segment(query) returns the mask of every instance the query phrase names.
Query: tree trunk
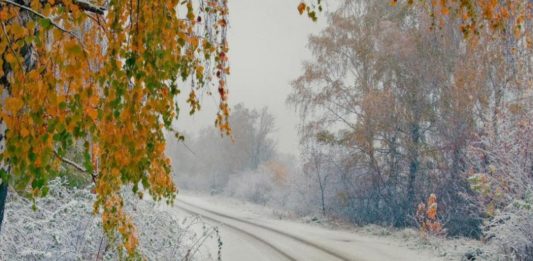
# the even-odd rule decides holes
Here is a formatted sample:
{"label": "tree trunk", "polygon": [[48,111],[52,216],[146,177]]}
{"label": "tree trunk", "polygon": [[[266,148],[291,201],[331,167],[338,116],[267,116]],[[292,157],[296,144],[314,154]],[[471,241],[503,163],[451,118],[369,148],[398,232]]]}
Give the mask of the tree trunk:
{"label": "tree trunk", "polygon": [[[3,222],[5,205],[7,197],[8,189],[8,184],[7,180],[2,179],[1,175],[0,178],[0,230],[0,234]],[[5,123],[0,120],[0,153],[4,151],[5,147],[5,136],[6,128]],[[0,162],[0,170],[5,171],[6,174],[9,173],[9,169],[5,166],[3,162]],[[0,105],[3,104],[4,97],[3,93],[1,96],[0,94]]]}
{"label": "tree trunk", "polygon": [[419,161],[419,152],[420,132],[420,128],[418,123],[412,124],[411,129],[411,140],[409,156],[409,174],[408,178],[407,199],[405,203],[404,209],[405,213],[411,213],[414,209],[415,204],[416,206],[415,199],[415,184],[420,162]]}
{"label": "tree trunk", "polygon": [[314,155],[314,165],[318,183],[320,191],[321,200],[321,204],[322,212],[323,216],[326,216],[325,201],[325,184],[327,176],[323,179],[321,175],[320,168],[321,168],[319,160],[317,155]]}
{"label": "tree trunk", "polygon": [[2,182],[0,185],[0,234],[1,232],[3,222],[5,205],[7,197],[8,189],[8,187],[7,182]]}
{"label": "tree trunk", "polygon": [[323,192],[321,197],[322,203],[322,213],[324,217],[326,216],[325,203],[324,197],[324,193]]}
{"label": "tree trunk", "polygon": [[321,196],[321,202],[322,212],[323,216],[326,216],[325,201],[325,179],[323,180],[320,174],[320,171],[317,166],[316,174],[317,172],[317,177],[319,185]]}
{"label": "tree trunk", "polygon": [[[27,73],[35,68],[37,60],[37,55],[34,46],[32,44],[23,46],[21,54],[24,58],[23,68]],[[4,59],[3,62],[2,69],[4,72],[2,77],[0,77],[0,85],[4,86],[0,96],[0,106],[4,106],[4,102],[10,95],[11,91],[10,84],[6,76],[11,73],[11,69],[3,56],[0,56],[0,59]],[[8,190],[8,181],[3,179],[0,188],[0,230],[3,222],[4,213]],[[0,118],[0,153],[4,151],[6,144],[6,139],[7,125]],[[22,25],[26,26],[27,22],[36,20],[32,16],[32,14],[26,10],[21,10],[19,14],[18,18],[22,20]],[[5,162],[0,162],[0,169],[4,170],[9,175],[9,163],[4,161]],[[20,4],[27,4],[28,1],[14,1]]]}

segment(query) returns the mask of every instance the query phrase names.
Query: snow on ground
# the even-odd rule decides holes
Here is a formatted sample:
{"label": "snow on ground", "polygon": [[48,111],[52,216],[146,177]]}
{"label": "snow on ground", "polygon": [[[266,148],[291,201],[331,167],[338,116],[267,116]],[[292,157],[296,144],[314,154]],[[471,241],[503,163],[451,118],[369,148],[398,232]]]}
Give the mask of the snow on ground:
{"label": "snow on ground", "polygon": [[[196,206],[232,216],[284,231],[309,240],[345,256],[361,258],[363,260],[461,260],[465,253],[475,251],[483,246],[480,242],[468,239],[421,238],[416,230],[410,229],[399,230],[375,226],[355,227],[337,222],[321,221],[315,218],[299,218],[286,211],[282,211],[232,198],[204,195],[186,191],[179,194],[178,199]],[[231,241],[238,240],[239,235],[230,235],[227,239],[222,232],[222,239],[225,247],[232,247]],[[238,259],[225,259],[229,261]]]}
{"label": "snow on ground", "polygon": [[[397,230],[373,226],[358,228],[345,224],[308,217],[300,218],[293,215],[288,211],[282,211],[232,198],[215,197],[187,192],[183,192],[178,195],[175,206],[168,206],[164,203],[155,203],[147,197],[143,200],[126,200],[139,230],[141,242],[140,248],[149,260],[221,260],[336,260],[335,253],[342,260],[461,260],[463,253],[482,247],[479,242],[464,239],[448,240],[432,238],[422,240],[415,230]],[[88,190],[68,190],[57,184],[53,184],[49,198],[37,200],[38,211],[31,211],[31,202],[12,194],[6,209],[6,219],[0,239],[0,256],[0,260],[77,260],[94,259],[103,250],[105,243],[98,217],[91,214],[93,196]],[[114,254],[108,253],[102,256],[107,260],[114,260]],[[226,218],[201,209],[202,208],[223,214]],[[191,212],[201,213],[199,217]]]}
{"label": "snow on ground", "polygon": [[[4,222],[0,236],[0,261],[22,260],[48,260],[52,261],[73,260],[118,260],[117,255],[107,245],[106,237],[102,231],[101,218],[92,214],[95,196],[87,189],[69,189],[64,186],[61,180],[53,180],[50,185],[50,192],[47,197],[36,199],[34,211],[31,201],[13,192],[9,193]],[[207,239],[216,238],[216,230],[195,217],[169,215],[165,212],[158,211],[155,203],[149,200],[139,200],[127,192],[126,203],[126,208],[135,222],[140,241],[139,249],[147,260],[182,260],[188,255],[190,260],[205,260],[214,259],[201,243]]]}

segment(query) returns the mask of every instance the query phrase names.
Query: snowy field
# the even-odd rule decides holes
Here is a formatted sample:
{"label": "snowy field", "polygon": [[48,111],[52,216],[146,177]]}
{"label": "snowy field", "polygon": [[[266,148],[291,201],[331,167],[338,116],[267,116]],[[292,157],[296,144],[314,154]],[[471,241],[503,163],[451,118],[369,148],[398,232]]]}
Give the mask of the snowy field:
{"label": "snowy field", "polygon": [[[205,195],[188,192],[180,192],[173,206],[154,202],[146,197],[140,200],[129,195],[127,199],[127,208],[137,224],[140,241],[140,252],[149,260],[338,260],[461,260],[465,253],[484,249],[480,242],[466,239],[421,238],[417,231],[411,229],[397,230],[375,226],[359,227],[313,217],[296,217],[290,213],[232,198]],[[12,193],[7,206],[6,220],[0,239],[3,243],[0,247],[0,260],[117,260],[116,255],[102,233],[99,217],[92,215],[92,202],[94,195],[87,190],[70,190],[60,185],[57,180],[51,186],[50,196],[36,202],[37,209],[32,211],[32,203],[25,199]]]}

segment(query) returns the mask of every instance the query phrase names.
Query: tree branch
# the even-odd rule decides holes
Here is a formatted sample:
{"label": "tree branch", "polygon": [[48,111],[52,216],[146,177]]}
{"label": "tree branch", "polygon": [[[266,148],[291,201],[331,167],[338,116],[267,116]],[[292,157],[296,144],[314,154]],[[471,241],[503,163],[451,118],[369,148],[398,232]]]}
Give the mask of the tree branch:
{"label": "tree branch", "polygon": [[103,15],[106,10],[107,10],[106,7],[98,6],[91,3],[87,1],[83,0],[73,0],[73,3],[77,5],[82,10],[94,13],[101,15]]}
{"label": "tree branch", "polygon": [[64,163],[69,165],[80,171],[91,175],[93,182],[96,182],[97,175],[93,172],[94,173],[89,172],[89,171],[79,164],[69,159],[62,157],[55,151],[54,152],[55,156],[59,159]]}
{"label": "tree branch", "polygon": [[2,2],[18,7],[34,14],[39,17],[48,21],[51,25],[55,27],[59,30],[69,35],[78,41],[84,52],[87,53],[87,52],[84,45],[82,40],[74,33],[64,28],[58,24],[54,22],[51,18],[44,15],[31,8],[24,5],[19,4],[10,0],[0,0],[0,2]]}
{"label": "tree branch", "polygon": [[[101,15],[103,15],[106,10],[107,12],[107,8],[102,6],[98,6],[88,1],[84,0],[72,0],[72,4],[78,6],[81,10]],[[52,6],[59,5],[64,5],[63,0],[56,0],[52,5]],[[41,0],[41,3],[45,3],[50,2],[47,0]]]}
{"label": "tree branch", "polygon": [[0,2],[4,2],[4,3],[12,5],[20,8],[30,12],[34,14],[43,19],[48,20],[51,24],[52,25],[61,31],[70,35],[77,39],[79,38],[72,32],[67,30],[53,21],[52,19],[42,14],[31,8],[21,4],[14,2],[10,0],[0,0]]}
{"label": "tree branch", "polygon": [[11,40],[7,34],[7,29],[6,31],[5,23],[2,21],[1,23],[4,36],[5,36],[8,43],[8,47],[16,59],[17,62],[21,68],[24,68],[21,62],[18,58],[15,51],[13,50]]}

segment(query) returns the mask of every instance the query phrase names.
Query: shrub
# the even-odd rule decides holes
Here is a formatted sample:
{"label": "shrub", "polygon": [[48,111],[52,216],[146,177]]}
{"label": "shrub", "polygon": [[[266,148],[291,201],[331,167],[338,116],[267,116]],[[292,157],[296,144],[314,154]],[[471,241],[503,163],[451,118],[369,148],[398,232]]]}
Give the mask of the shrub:
{"label": "shrub", "polygon": [[423,237],[427,237],[428,235],[432,235],[441,236],[445,234],[445,230],[442,225],[438,217],[437,212],[437,208],[438,204],[436,195],[432,193],[429,197],[427,201],[427,205],[422,202],[418,204],[416,214],[416,220],[419,227],[420,232]]}
{"label": "shrub", "polygon": [[[94,196],[88,189],[73,189],[65,185],[66,180],[51,180],[49,196],[45,198],[37,199],[38,209],[32,210],[32,202],[15,193],[10,193],[6,207],[6,218],[0,234],[0,260],[114,260],[118,258],[103,232],[100,217],[92,215]],[[195,242],[203,242],[206,237],[217,236],[217,229],[204,224],[200,219],[193,217],[178,217],[167,209],[157,207],[154,202],[146,200],[141,201],[134,197],[132,193],[127,193],[125,200],[127,209],[136,224],[140,239],[139,250],[146,260],[179,260],[188,254],[190,260],[196,259],[203,260],[207,258],[203,252],[197,250],[204,248]],[[191,228],[201,227],[200,231]]]}

